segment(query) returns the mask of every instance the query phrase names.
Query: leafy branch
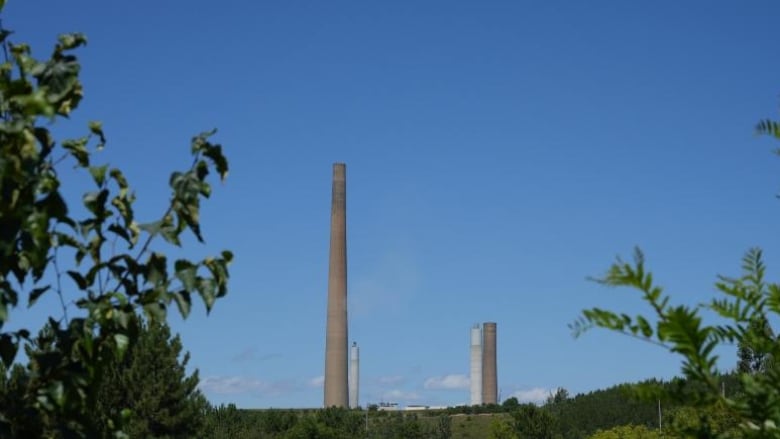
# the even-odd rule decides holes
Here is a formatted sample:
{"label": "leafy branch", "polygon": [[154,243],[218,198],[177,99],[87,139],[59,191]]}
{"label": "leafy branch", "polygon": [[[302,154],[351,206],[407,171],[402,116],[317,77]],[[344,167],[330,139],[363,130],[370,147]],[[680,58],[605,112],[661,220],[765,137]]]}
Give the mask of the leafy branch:
{"label": "leafy branch", "polygon": [[[137,338],[138,319],[165,322],[168,305],[175,301],[182,317],[189,316],[193,294],[199,295],[209,313],[217,299],[227,294],[228,266],[234,257],[228,250],[196,262],[181,258],[170,262],[165,254],[150,249],[154,239],[159,236],[172,245],[181,246],[181,234],[189,230],[203,243],[200,219],[201,201],[212,195],[207,176],[214,171],[224,181],[229,165],[220,145],[209,141],[216,131],[203,132],[191,139],[192,166],[184,172],[173,172],[169,182],[172,193],[170,203],[160,220],[144,224],[136,222],[133,206],[137,198],[120,168],[93,164],[93,154],[106,146],[106,138],[100,122],[90,122],[85,136],[56,142],[48,126],[72,113],[83,97],[79,63],[73,51],[87,44],[85,36],[77,33],[60,35],[49,59],[36,60],[29,45],[8,41],[11,32],[0,28],[0,43],[9,53],[0,70],[0,164],[0,360],[6,369],[14,362],[20,347],[26,346],[31,380],[22,404],[30,414],[35,414],[53,436],[74,437],[101,436],[90,413],[95,403],[95,389],[112,361],[122,357]],[[2,328],[24,293],[31,308],[51,289],[52,279],[63,310],[63,320],[51,318],[35,339],[31,339],[29,328],[5,333]],[[96,186],[80,199],[87,212],[83,218],[74,218],[62,194],[57,169],[67,159],[74,159],[77,169],[88,173]],[[64,296],[63,273],[78,293],[75,315],[70,319]],[[0,406],[0,436],[14,435],[13,429]],[[118,418],[108,423],[119,429],[122,421]],[[73,256],[72,264],[62,265],[66,256]]]}
{"label": "leafy branch", "polygon": [[[664,390],[658,387],[641,389],[640,394],[671,398],[701,410],[701,420],[684,433],[700,437],[716,437],[716,432],[711,431],[708,417],[713,406],[725,407],[739,422],[739,437],[780,437],[780,431],[775,426],[780,418],[780,370],[771,366],[758,373],[739,374],[744,394],[727,397],[721,393],[715,348],[726,343],[748,344],[759,358],[780,358],[780,344],[768,329],[768,310],[776,315],[780,309],[780,286],[764,282],[765,267],[760,249],[755,248],[748,251],[742,259],[742,273],[737,279],[719,275],[716,287],[723,295],[699,306],[672,305],[670,297],[654,284],[652,275],[645,267],[644,255],[635,249],[633,263],[627,263],[619,258],[597,282],[613,287],[628,287],[638,291],[653,313],[652,319],[638,315],[634,317],[598,308],[588,309],[570,326],[576,337],[595,327],[634,336],[658,345],[681,356],[683,376],[692,384],[685,390]],[[706,324],[701,314],[702,309],[710,310],[727,323]]]}

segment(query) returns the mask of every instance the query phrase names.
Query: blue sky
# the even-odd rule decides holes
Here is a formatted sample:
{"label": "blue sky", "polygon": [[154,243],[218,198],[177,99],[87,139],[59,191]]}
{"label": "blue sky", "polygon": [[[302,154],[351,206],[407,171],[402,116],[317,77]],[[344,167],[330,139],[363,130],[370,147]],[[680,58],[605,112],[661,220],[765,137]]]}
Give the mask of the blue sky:
{"label": "blue sky", "polygon": [[[315,407],[322,403],[331,163],[347,162],[350,337],[361,345],[361,402],[395,401],[404,404],[454,404],[468,402],[469,330],[474,322],[497,321],[500,394],[537,402],[556,386],[577,393],[638,379],[678,374],[680,361],[655,347],[599,330],[574,340],[567,326],[584,307],[599,306],[629,311],[643,310],[636,293],[602,288],[585,280],[604,271],[617,254],[629,255],[634,245],[642,246],[659,282],[680,301],[695,304],[713,296],[716,274],[737,274],[741,256],[750,246],[763,246],[774,279],[780,272],[780,246],[775,238],[780,217],[780,161],[770,153],[777,143],[753,134],[758,119],[778,116],[780,60],[775,57],[780,5],[773,1],[619,2],[459,2],[142,1],[128,2],[10,0],[2,21],[44,58],[59,32],[82,31],[90,42],[81,52],[86,98],[72,122],[56,127],[62,135],[75,133],[91,119],[102,119],[110,143],[99,159],[122,167],[138,194],[138,215],[151,220],[165,208],[168,172],[187,166],[189,137],[215,126],[231,161],[230,176],[203,208],[206,246],[188,243],[186,254],[194,258],[229,248],[235,253],[229,294],[207,318],[201,305],[186,322],[171,316],[200,374],[202,389],[213,403],[233,402],[242,407]],[[49,297],[36,309],[14,313],[12,325],[33,325],[45,312],[58,313],[55,297]],[[734,348],[723,349],[723,368],[734,365]]]}

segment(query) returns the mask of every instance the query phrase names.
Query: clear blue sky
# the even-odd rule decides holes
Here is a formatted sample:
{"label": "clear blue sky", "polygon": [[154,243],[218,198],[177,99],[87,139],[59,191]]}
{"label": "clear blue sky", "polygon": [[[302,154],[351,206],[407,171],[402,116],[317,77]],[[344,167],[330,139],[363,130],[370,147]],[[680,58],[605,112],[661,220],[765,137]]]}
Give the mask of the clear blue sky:
{"label": "clear blue sky", "polygon": [[[207,318],[201,305],[186,322],[171,318],[200,372],[202,389],[213,403],[235,402],[242,407],[309,407],[321,405],[326,295],[331,163],[347,162],[350,337],[361,345],[361,402],[395,401],[404,404],[452,404],[468,402],[469,330],[474,322],[497,321],[500,395],[537,401],[559,385],[575,393],[648,377],[670,377],[679,372],[679,360],[655,347],[599,330],[575,340],[567,327],[584,307],[599,306],[631,311],[643,309],[634,292],[605,289],[584,279],[602,273],[615,257],[641,245],[658,280],[679,300],[693,304],[712,297],[715,274],[736,274],[744,250],[762,245],[775,280],[779,277],[780,160],[769,152],[777,143],[753,134],[758,119],[778,116],[780,5],[774,1],[609,2],[333,1],[138,1],[134,2],[10,0],[2,21],[43,58],[59,32],[85,31],[90,42],[81,54],[86,98],[72,123],[59,126],[60,133],[72,133],[89,119],[102,119],[110,142],[100,159],[122,167],[138,192],[138,214],[151,221],[166,205],[168,172],[187,166],[189,136],[216,126],[231,161],[230,176],[203,208],[206,246],[188,246],[192,258],[229,248],[235,253],[229,294]],[[13,325],[33,324],[43,311],[58,313],[53,296],[37,310],[16,312]],[[725,349],[722,367],[734,365],[734,349]]]}

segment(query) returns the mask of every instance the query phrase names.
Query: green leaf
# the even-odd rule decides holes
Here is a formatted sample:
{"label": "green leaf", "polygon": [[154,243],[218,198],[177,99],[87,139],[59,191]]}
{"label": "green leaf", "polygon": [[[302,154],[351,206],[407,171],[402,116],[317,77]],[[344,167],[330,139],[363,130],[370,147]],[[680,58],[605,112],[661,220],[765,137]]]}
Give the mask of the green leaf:
{"label": "green leaf", "polygon": [[[202,182],[208,176],[209,172],[209,168],[207,163],[203,160],[199,160],[194,168],[196,177],[198,182]],[[197,183],[193,183],[193,186],[201,187]],[[203,193],[202,187],[199,192]]]}
{"label": "green leaf", "polygon": [[122,329],[128,329],[130,321],[135,318],[135,313],[134,309],[130,306],[130,311],[126,311],[121,309],[117,309],[116,312],[117,314],[116,319]]}
{"label": "green leaf", "polygon": [[776,138],[780,138],[780,125],[778,122],[766,119],[761,121],[757,124],[756,129],[757,133],[760,134],[770,135]]}
{"label": "green leaf", "polygon": [[0,358],[5,366],[6,368],[10,368],[15,356],[18,349],[18,345],[13,339],[11,335],[7,334],[2,334],[0,337]]}
{"label": "green leaf", "polygon": [[68,50],[76,48],[83,45],[86,45],[87,41],[86,36],[82,33],[68,33],[59,35],[58,39],[60,47],[57,48],[60,50]]}
{"label": "green leaf", "polygon": [[77,285],[80,290],[86,290],[88,286],[86,279],[81,275],[81,273],[74,271],[67,271],[67,274],[75,281]]}
{"label": "green leaf", "polygon": [[125,408],[121,410],[120,414],[121,418],[125,421],[128,421],[132,415],[133,413],[131,409]]}
{"label": "green leaf", "polygon": [[227,176],[229,170],[228,167],[228,162],[226,158],[223,154],[221,145],[210,145],[209,143],[209,147],[204,151],[204,155],[211,160],[220,176],[220,179],[224,181]]}
{"label": "green leaf", "polygon": [[132,208],[132,204],[135,198],[133,194],[130,194],[125,196],[119,195],[114,197],[111,202],[112,206],[114,206],[116,210],[123,219],[126,225],[128,226],[133,223],[134,217],[134,213]]}
{"label": "green leaf", "polygon": [[153,222],[149,223],[139,224],[139,229],[145,231],[151,235],[155,235],[159,233],[164,223],[163,220]]}
{"label": "green leaf", "polygon": [[113,168],[109,173],[110,177],[115,180],[120,189],[119,196],[122,197],[126,197],[129,189],[129,185],[126,179],[121,171],[117,168]]}
{"label": "green leaf", "polygon": [[28,302],[28,308],[33,306],[35,303],[40,297],[43,294],[50,289],[50,285],[46,285],[48,286],[33,289],[30,293],[29,295]]}
{"label": "green leaf", "polygon": [[88,169],[98,187],[104,186],[106,173],[108,169],[108,165],[104,165],[102,166],[90,166]]}
{"label": "green leaf", "polygon": [[638,325],[638,327],[644,337],[647,338],[651,337],[653,333],[653,329],[647,320],[642,316],[638,316],[636,320]]}
{"label": "green leaf", "polygon": [[109,192],[107,189],[101,189],[103,190],[92,192],[86,193],[83,197],[83,203],[98,219],[102,219],[104,216],[106,211],[105,206]]}
{"label": "green leaf", "polygon": [[88,139],[84,137],[76,139],[69,139],[61,142],[63,148],[70,152],[71,155],[77,160],[78,164],[82,167],[89,167],[89,153],[86,147]]}
{"label": "green leaf", "polygon": [[152,321],[159,322],[165,321],[166,314],[166,310],[164,305],[156,301],[142,305],[147,315]]}
{"label": "green leaf", "polygon": [[49,386],[48,391],[49,396],[54,402],[58,407],[62,407],[65,402],[65,394],[64,385],[62,381],[56,381]]}
{"label": "green leaf", "polygon": [[0,329],[1,329],[3,325],[8,319],[8,307],[9,303],[6,300],[2,299],[4,300],[0,300]]}
{"label": "green leaf", "polygon": [[180,259],[175,262],[176,277],[181,281],[184,288],[188,291],[193,291],[196,286],[197,266],[188,260]]}
{"label": "green leaf", "polygon": [[127,335],[119,333],[115,333],[113,336],[116,346],[118,355],[120,358],[123,357],[126,350],[129,344],[129,339]]}
{"label": "green leaf", "polygon": [[80,66],[75,56],[68,55],[64,57],[61,53],[63,49],[62,45],[57,45],[54,56],[46,63],[44,68],[36,68],[33,73],[38,82],[38,90],[45,92],[45,99],[55,109],[57,114],[67,116],[77,107],[83,95],[82,86],[78,78]]}
{"label": "green leaf", "polygon": [[62,222],[69,222],[69,218],[67,217],[68,211],[67,204],[58,191],[55,191],[36,203],[38,206],[45,210],[50,217]]}
{"label": "green leaf", "polygon": [[124,239],[130,246],[131,249],[134,244],[135,243],[131,241],[131,237],[126,229],[115,223],[108,225],[107,230],[111,232]]}
{"label": "green leaf", "polygon": [[215,303],[216,297],[216,286],[214,280],[209,278],[198,278],[197,290],[203,301],[206,307],[208,314]]}
{"label": "green leaf", "polygon": [[196,198],[188,204],[183,204],[181,201],[174,203],[174,209],[180,222],[185,224],[191,230],[198,240],[200,242],[204,242],[200,229],[199,220],[199,206]]}
{"label": "green leaf", "polygon": [[191,295],[188,291],[183,290],[173,293],[173,297],[176,302],[180,312],[183,318],[187,318],[190,312],[191,308]]}
{"label": "green leaf", "polygon": [[49,130],[45,128],[39,127],[35,127],[33,131],[35,137],[38,141],[42,148],[42,158],[46,158],[54,145],[54,140]]}
{"label": "green leaf", "polygon": [[165,255],[154,251],[150,256],[147,262],[145,276],[148,282],[154,285],[156,285],[167,282],[167,260]]}
{"label": "green leaf", "polygon": [[105,146],[106,141],[102,127],[102,123],[99,121],[89,121],[89,128],[91,133],[99,137],[99,144],[95,147],[99,150]]}
{"label": "green leaf", "polygon": [[181,248],[181,242],[179,238],[180,232],[176,227],[172,226],[166,226],[161,229],[161,236],[168,242]]}
{"label": "green leaf", "polygon": [[211,129],[213,130],[202,132],[192,138],[191,143],[191,150],[193,154],[196,154],[204,150],[204,149],[208,143],[208,138],[215,134],[218,131],[215,129]]}

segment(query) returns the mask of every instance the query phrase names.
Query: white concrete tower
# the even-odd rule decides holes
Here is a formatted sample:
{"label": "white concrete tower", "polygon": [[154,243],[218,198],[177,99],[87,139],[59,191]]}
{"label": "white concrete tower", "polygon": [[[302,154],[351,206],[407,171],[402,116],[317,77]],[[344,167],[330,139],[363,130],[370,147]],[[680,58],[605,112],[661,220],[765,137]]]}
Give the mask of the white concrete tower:
{"label": "white concrete tower", "polygon": [[470,361],[470,381],[471,405],[482,405],[482,365],[483,361],[482,342],[482,333],[480,325],[476,324],[471,330]]}
{"label": "white concrete tower", "polygon": [[348,386],[349,396],[349,407],[353,409],[359,407],[359,348],[354,341],[350,351],[350,357],[349,380]]}

